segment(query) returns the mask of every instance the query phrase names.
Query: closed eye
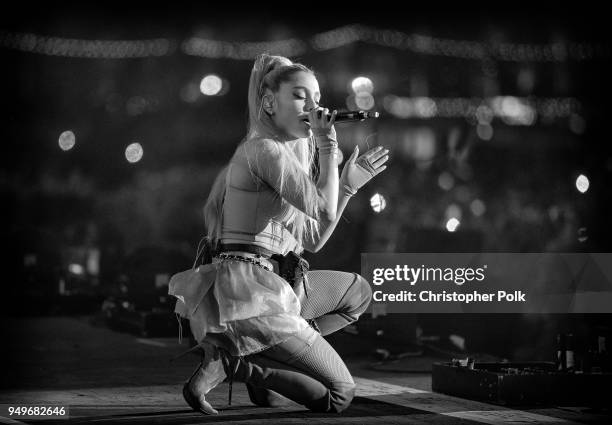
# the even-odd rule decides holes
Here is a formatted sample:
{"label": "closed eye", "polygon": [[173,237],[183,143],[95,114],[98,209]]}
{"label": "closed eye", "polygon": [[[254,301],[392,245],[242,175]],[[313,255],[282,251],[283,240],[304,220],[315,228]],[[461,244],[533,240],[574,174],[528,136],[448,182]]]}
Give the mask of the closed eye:
{"label": "closed eye", "polygon": [[[306,97],[298,96],[300,95],[295,95],[294,94],[295,98],[302,100],[306,100]],[[323,105],[319,102],[321,101],[315,101],[316,106],[319,107]]]}

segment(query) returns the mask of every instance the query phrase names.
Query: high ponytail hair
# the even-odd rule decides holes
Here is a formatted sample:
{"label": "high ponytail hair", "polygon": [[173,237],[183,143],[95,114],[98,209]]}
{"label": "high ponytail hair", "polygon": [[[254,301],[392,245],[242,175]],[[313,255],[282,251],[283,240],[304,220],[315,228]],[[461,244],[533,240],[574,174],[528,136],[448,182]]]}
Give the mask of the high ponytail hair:
{"label": "high ponytail hair", "polygon": [[263,137],[269,137],[274,136],[277,130],[274,125],[269,115],[263,111],[263,98],[267,88],[274,92],[278,92],[281,83],[288,81],[294,73],[301,71],[313,74],[312,70],[302,64],[294,63],[287,57],[262,54],[256,58],[250,77],[248,92],[248,118],[247,139],[258,136]]}
{"label": "high ponytail hair", "polygon": [[[290,218],[287,223],[293,235],[301,246],[304,240],[309,237],[313,240],[315,235],[319,233],[318,193],[315,185],[313,172],[316,168],[315,163],[315,141],[311,138],[305,138],[302,143],[297,143],[294,149],[289,148],[281,139],[278,129],[269,115],[263,109],[263,99],[267,88],[274,93],[279,90],[281,83],[289,81],[293,74],[300,72],[315,73],[303,64],[295,63],[285,57],[266,54],[259,54],[255,60],[250,76],[248,92],[248,115],[247,134],[240,145],[254,139],[265,138],[276,142],[276,146],[283,158],[279,185],[283,190],[286,179],[292,173],[303,172],[310,176],[310,179],[295,179],[304,182],[304,186],[296,190],[307,199],[305,203],[308,207],[308,216],[298,209],[290,205]],[[222,204],[224,189],[221,184],[227,172],[226,166],[217,178],[204,208],[207,232],[210,237],[220,238],[221,232]],[[258,161],[257,158],[247,158],[252,175],[254,167],[250,160]]]}

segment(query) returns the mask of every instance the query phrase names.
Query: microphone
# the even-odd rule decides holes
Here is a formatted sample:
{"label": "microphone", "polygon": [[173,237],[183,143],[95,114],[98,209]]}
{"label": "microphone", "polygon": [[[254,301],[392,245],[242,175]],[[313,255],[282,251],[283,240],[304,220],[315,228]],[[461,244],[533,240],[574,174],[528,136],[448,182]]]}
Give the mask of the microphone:
{"label": "microphone", "polygon": [[[370,112],[363,111],[353,111],[339,112],[336,114],[335,123],[344,122],[360,121],[364,121],[365,119],[376,118],[380,116],[379,112],[374,111]],[[331,119],[331,114],[327,114],[328,119]],[[319,110],[319,115],[321,113]]]}

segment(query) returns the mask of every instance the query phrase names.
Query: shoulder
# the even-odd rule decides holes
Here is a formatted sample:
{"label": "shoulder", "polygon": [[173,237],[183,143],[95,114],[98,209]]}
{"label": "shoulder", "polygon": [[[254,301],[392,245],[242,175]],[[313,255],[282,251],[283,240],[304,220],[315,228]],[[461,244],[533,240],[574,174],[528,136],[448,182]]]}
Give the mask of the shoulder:
{"label": "shoulder", "polygon": [[282,154],[280,143],[268,138],[253,138],[248,140],[243,144],[244,154],[249,158],[267,158],[269,159],[280,158]]}

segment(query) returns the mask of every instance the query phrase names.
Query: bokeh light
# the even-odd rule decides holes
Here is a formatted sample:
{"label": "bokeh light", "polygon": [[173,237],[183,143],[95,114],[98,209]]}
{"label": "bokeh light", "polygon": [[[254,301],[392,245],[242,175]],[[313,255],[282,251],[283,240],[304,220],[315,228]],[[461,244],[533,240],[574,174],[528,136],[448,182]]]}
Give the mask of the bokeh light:
{"label": "bokeh light", "polygon": [[204,77],[201,81],[200,86],[200,90],[202,94],[209,96],[213,96],[219,94],[222,88],[223,83],[221,78],[213,74],[211,74]]}
{"label": "bokeh light", "polygon": [[62,132],[59,138],[58,142],[60,147],[63,151],[67,151],[71,149],[75,146],[76,141],[75,140],[75,135],[72,131],[68,130],[63,132]]}
{"label": "bokeh light", "polygon": [[449,219],[451,218],[455,218],[459,220],[462,218],[462,211],[460,207],[456,204],[450,204],[446,209],[445,213],[445,217]]}
{"label": "bokeh light", "polygon": [[455,181],[453,175],[448,172],[443,172],[439,175],[438,180],[438,184],[440,188],[447,191],[453,188]]}
{"label": "bokeh light", "polygon": [[374,212],[379,213],[385,209],[386,207],[386,201],[383,195],[376,193],[370,199],[370,204]]}
{"label": "bokeh light", "polygon": [[493,135],[493,128],[491,125],[487,124],[478,124],[476,130],[478,137],[483,140],[487,141],[492,139]]}
{"label": "bokeh light", "polygon": [[446,221],[446,227],[447,231],[451,232],[455,232],[459,225],[460,225],[460,221],[456,218],[453,217]]}
{"label": "bokeh light", "polygon": [[361,110],[369,110],[373,108],[375,104],[375,103],[373,96],[369,93],[365,92],[361,92],[357,94],[356,93],[355,100],[356,106]]}
{"label": "bokeh light", "polygon": [[125,151],[125,156],[129,163],[135,163],[141,160],[143,155],[143,148],[141,144],[136,142],[129,145],[128,145]]}
{"label": "bokeh light", "polygon": [[84,268],[82,265],[75,263],[73,263],[68,266],[69,272],[76,275],[80,275],[84,274]]}
{"label": "bokeh light", "polygon": [[486,209],[485,205],[483,201],[479,199],[474,199],[470,204],[470,209],[472,213],[476,216],[481,216],[485,213]]}
{"label": "bokeh light", "polygon": [[370,79],[366,77],[361,76],[352,80],[351,85],[352,90],[356,94],[363,93],[363,92],[371,94],[373,91],[373,84]]}
{"label": "bokeh light", "polygon": [[579,192],[584,193],[589,189],[590,184],[589,180],[585,175],[581,174],[577,177],[576,182],[576,187]]}

